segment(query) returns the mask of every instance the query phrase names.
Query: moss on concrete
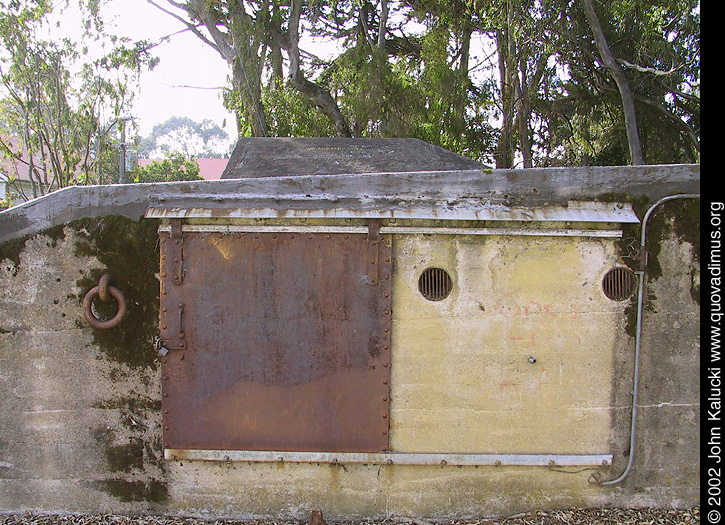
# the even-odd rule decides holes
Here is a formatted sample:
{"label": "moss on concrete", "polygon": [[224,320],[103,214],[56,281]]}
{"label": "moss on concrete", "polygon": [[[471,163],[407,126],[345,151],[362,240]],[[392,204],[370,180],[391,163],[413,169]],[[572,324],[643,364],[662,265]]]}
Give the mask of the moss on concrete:
{"label": "moss on concrete", "polygon": [[[676,199],[661,204],[651,214],[647,224],[646,247],[648,254],[646,273],[648,282],[662,277],[662,269],[658,259],[663,241],[673,235],[682,241],[692,245],[694,261],[693,268],[700,268],[700,199]],[[641,224],[626,224],[622,226],[623,234],[618,244],[622,262],[634,271],[639,270],[639,250],[641,242]],[[648,210],[654,203],[648,196],[633,197],[625,194],[612,194],[601,194],[596,199],[603,202],[626,202],[631,204],[638,217],[642,220]],[[634,337],[636,329],[636,294],[626,310],[627,319],[626,330],[628,335]],[[692,284],[690,292],[693,301],[700,305],[700,289],[699,280],[693,275],[691,280]],[[646,298],[645,305],[652,305],[655,298],[651,295]]]}
{"label": "moss on concrete", "polygon": [[130,472],[134,470],[143,471],[144,461],[144,445],[143,440],[137,438],[132,440],[127,444],[107,446],[105,450],[109,468],[113,472]]}
{"label": "moss on concrete", "polygon": [[[153,470],[152,465],[162,472],[164,471],[164,459],[155,452],[161,449],[160,438],[150,439],[143,424],[137,424],[134,428],[121,431],[109,426],[98,427],[93,433],[94,438],[105,457],[107,464],[107,473],[114,477],[99,482],[97,488],[123,501],[163,502],[167,497],[166,483],[152,478],[148,470]],[[124,403],[111,403],[107,408],[117,409]],[[136,415],[139,421],[144,419]],[[139,477],[146,478],[143,482]],[[136,406],[134,402],[130,406]]]}
{"label": "moss on concrete", "polygon": [[[647,227],[647,247],[649,255],[649,260],[647,268],[647,275],[649,280],[659,279],[662,275],[662,271],[658,258],[664,240],[673,236],[682,242],[687,242],[692,246],[693,268],[700,268],[700,199],[678,199],[661,204],[651,215]],[[700,291],[699,280],[691,279],[692,284],[690,292],[693,301],[700,305]]]}
{"label": "moss on concrete", "polygon": [[[0,261],[7,259],[13,263],[13,276],[17,274],[26,242],[29,238],[41,235],[49,237],[51,246],[65,237],[65,228],[73,228],[82,239],[76,245],[76,255],[96,258],[105,266],[76,281],[80,291],[78,298],[79,304],[89,289],[97,285],[100,278],[105,272],[111,274],[111,284],[123,293],[128,303],[128,314],[118,327],[106,330],[93,329],[94,341],[108,359],[134,368],[145,367],[156,370],[156,354],[152,347],[153,338],[158,332],[159,283],[156,277],[159,262],[158,251],[157,221],[145,219],[136,221],[120,216],[106,216],[101,218],[83,219],[0,244]],[[112,317],[118,311],[114,299],[107,304],[97,299],[93,307],[101,317]],[[78,328],[86,327],[84,323],[79,323]]]}
{"label": "moss on concrete", "polygon": [[124,409],[136,414],[140,414],[144,411],[148,410],[157,411],[161,410],[161,401],[149,398],[133,397],[128,397],[116,398],[97,402],[93,406],[94,408],[107,409]]}
{"label": "moss on concrete", "polygon": [[[93,329],[94,342],[110,360],[127,365],[132,368],[147,367],[155,370],[157,365],[156,354],[152,347],[153,338],[158,332],[159,285],[156,275],[158,271],[157,222],[152,220],[133,221],[119,216],[108,216],[96,219],[83,219],[70,224],[83,239],[76,244],[76,255],[95,257],[105,266],[78,280],[81,301],[90,288],[97,285],[101,276],[106,273],[111,274],[111,285],[119,289],[125,296],[128,303],[128,314],[118,327],[105,330]],[[93,305],[101,315],[113,316],[116,311],[115,300],[105,305],[97,299]]]}
{"label": "moss on concrete", "polygon": [[156,480],[150,480],[149,482],[137,481],[131,481],[123,479],[109,479],[98,482],[99,488],[123,502],[141,502],[162,503],[168,499],[168,491],[167,484]]}

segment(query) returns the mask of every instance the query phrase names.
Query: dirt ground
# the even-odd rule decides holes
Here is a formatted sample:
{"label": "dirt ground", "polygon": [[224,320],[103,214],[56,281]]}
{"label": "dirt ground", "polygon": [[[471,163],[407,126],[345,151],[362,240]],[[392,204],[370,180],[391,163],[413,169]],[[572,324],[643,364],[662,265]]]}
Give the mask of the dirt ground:
{"label": "dirt ground", "polygon": [[[700,523],[699,507],[686,510],[658,509],[578,509],[539,511],[501,518],[485,518],[447,521],[404,518],[392,518],[381,521],[329,522],[329,525],[509,525],[688,525]],[[45,515],[23,514],[21,515],[0,515],[0,525],[306,525],[306,522],[286,521],[257,521],[207,520],[195,518],[176,518],[156,516],[80,515]]]}

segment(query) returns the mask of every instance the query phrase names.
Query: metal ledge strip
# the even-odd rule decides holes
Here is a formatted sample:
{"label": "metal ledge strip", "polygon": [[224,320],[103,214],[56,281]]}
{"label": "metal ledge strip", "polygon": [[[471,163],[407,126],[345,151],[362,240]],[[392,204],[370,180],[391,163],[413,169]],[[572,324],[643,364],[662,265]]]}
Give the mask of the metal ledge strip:
{"label": "metal ledge strip", "polygon": [[545,229],[523,228],[463,228],[407,227],[381,227],[380,234],[411,235],[421,234],[428,235],[468,235],[509,236],[542,236],[565,237],[587,237],[618,238],[622,237],[622,230],[594,229]]}
{"label": "metal ledge strip", "polygon": [[[596,229],[544,229],[522,228],[458,228],[436,227],[406,227],[388,226],[380,228],[380,234],[407,235],[473,235],[504,236],[533,236],[566,237],[617,238],[622,238],[622,230]],[[335,233],[354,234],[368,234],[367,226],[338,226],[272,225],[226,225],[186,224],[182,226],[182,231],[192,233],[221,233],[225,234],[240,233],[313,233],[331,234]],[[170,232],[170,226],[159,226],[159,232]]]}
{"label": "metal ledge strip", "polygon": [[387,198],[370,199],[363,202],[355,200],[344,202],[322,198],[295,199],[291,196],[287,199],[277,198],[272,202],[261,196],[247,199],[222,201],[213,206],[206,204],[198,195],[192,200],[166,205],[161,204],[149,206],[145,214],[146,218],[168,219],[179,218],[314,218],[340,219],[349,218],[467,220],[545,222],[636,223],[640,222],[629,203],[570,202],[565,205],[541,206],[509,206],[501,204],[462,201],[427,202],[423,200],[406,202],[388,202]]}
{"label": "metal ledge strip", "polygon": [[192,460],[230,462],[266,462],[317,463],[345,464],[352,463],[366,464],[427,465],[482,466],[488,465],[495,466],[600,466],[611,464],[613,456],[605,454],[591,455],[529,454],[467,454],[445,453],[366,453],[310,452],[255,451],[221,450],[165,449],[164,454],[166,460]]}
{"label": "metal ledge strip", "polygon": [[[182,224],[182,231],[192,233],[222,233],[226,234],[239,233],[325,233],[333,234],[334,233],[353,234],[368,234],[368,226],[333,226],[317,225],[313,226],[299,225],[225,225],[203,224]],[[171,231],[171,226],[163,225],[158,228],[158,232],[167,232]]]}

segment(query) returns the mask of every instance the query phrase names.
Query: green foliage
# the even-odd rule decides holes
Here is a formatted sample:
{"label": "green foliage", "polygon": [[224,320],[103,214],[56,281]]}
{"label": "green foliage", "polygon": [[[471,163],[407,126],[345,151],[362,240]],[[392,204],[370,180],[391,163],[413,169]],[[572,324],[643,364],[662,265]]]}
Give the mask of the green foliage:
{"label": "green foliage", "polygon": [[4,198],[0,199],[0,210],[2,210],[13,206],[17,197],[18,196],[13,193],[7,193]]}
{"label": "green foliage", "polygon": [[[153,67],[156,62],[145,43],[131,44],[104,34],[98,12],[98,2],[93,0],[79,3],[85,20],[80,22],[81,27],[69,27],[63,12],[68,2],[53,3],[42,0],[14,0],[0,3],[0,98],[0,153],[27,165],[34,193],[31,197],[73,184],[104,183],[105,164],[113,142],[112,131],[118,118],[129,110],[133,96],[129,83],[134,82],[143,67]],[[111,50],[103,56],[94,58],[89,57],[89,41],[99,48],[101,43],[109,45]],[[54,37],[54,30],[69,33],[82,31],[78,40],[66,36]],[[102,115],[109,112],[114,115],[110,126],[101,126]],[[57,19],[57,27],[51,27],[51,19]],[[116,70],[114,75],[108,75],[109,68]]]}
{"label": "green foliage", "polygon": [[[503,3],[490,0],[366,0],[239,2],[235,0],[167,0],[166,7],[188,24],[188,28],[217,50],[230,67],[230,86],[223,96],[226,107],[236,112],[240,136],[294,136],[415,137],[498,167],[610,164],[627,164],[630,159],[620,93],[610,70],[605,69],[580,0],[527,0]],[[113,40],[113,51],[97,61],[84,60],[84,46],[65,41],[48,42],[36,36],[53,7],[48,0],[0,0],[0,47],[3,51],[2,79],[10,95],[0,107],[0,121],[25,141],[27,150],[39,154],[53,147],[59,151],[34,167],[37,180],[48,186],[113,180],[113,138],[99,122],[100,107],[111,107],[114,119],[125,113],[133,96],[127,82],[143,67],[154,67],[149,43]],[[700,162],[700,0],[615,0],[594,3],[607,41],[633,92],[642,147],[647,163]],[[141,154],[182,150],[184,157],[212,156],[210,144],[222,138],[220,130],[208,122],[197,123],[177,117],[161,125],[142,143]],[[103,34],[98,0],[84,0],[86,35]],[[336,51],[328,57],[317,57],[303,49],[306,37],[325,38]],[[129,72],[126,80],[110,83],[102,73],[110,69]],[[17,155],[20,150],[6,147],[5,155]],[[81,75],[70,74],[82,62]]]}
{"label": "green foliage", "polygon": [[[648,2],[616,1],[595,4],[607,41],[633,92],[642,147],[648,164],[699,162],[700,106],[699,0],[676,1],[670,0],[655,0]],[[559,0],[546,3],[549,9],[544,13],[551,27],[551,43],[556,53],[558,71],[537,110],[548,126],[545,140],[553,146],[542,160],[548,164],[576,165],[585,164],[625,164],[629,163],[627,137],[624,129],[621,98],[611,75],[601,66],[591,32],[578,3],[570,0]]]}
{"label": "green foliage", "polygon": [[[188,19],[190,25],[202,24],[214,40],[206,39],[230,65],[232,84],[224,96],[225,107],[236,112],[241,136],[331,136],[348,133],[355,137],[416,137],[483,160],[490,155],[496,133],[488,121],[492,101],[487,87],[473,85],[469,63],[471,36],[480,20],[463,2],[383,2],[341,0],[305,3],[274,1],[269,3],[245,4],[245,10],[238,9],[237,2],[193,0],[183,4],[167,2]],[[294,52],[300,43],[297,28],[305,36],[327,39],[342,51],[328,59],[301,52],[298,57]],[[290,17],[299,5],[302,23],[297,26]],[[300,71],[293,75],[292,69],[298,62]]]}
{"label": "green foliage", "polygon": [[200,170],[198,163],[193,160],[187,160],[183,154],[178,153],[171,154],[163,160],[151,162],[148,166],[136,168],[133,172],[133,178],[135,182],[143,183],[158,182],[167,182],[186,181],[203,180],[199,174]]}
{"label": "green foliage", "polygon": [[335,131],[330,121],[320,115],[319,111],[309,99],[287,84],[271,85],[264,88],[262,95],[262,100],[266,110],[266,115],[270,136],[285,137],[303,137],[308,136],[317,137],[334,136]]}

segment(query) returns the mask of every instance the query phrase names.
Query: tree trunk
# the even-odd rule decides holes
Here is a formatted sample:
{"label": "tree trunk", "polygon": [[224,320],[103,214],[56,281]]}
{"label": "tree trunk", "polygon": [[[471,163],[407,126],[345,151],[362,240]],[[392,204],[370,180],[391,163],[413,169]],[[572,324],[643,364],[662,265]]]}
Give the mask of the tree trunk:
{"label": "tree trunk", "polygon": [[243,109],[247,112],[251,127],[252,135],[256,137],[264,137],[268,135],[268,130],[260,93],[253,88],[243,63],[244,57],[238,57],[234,62],[232,69],[234,86],[241,97]]}
{"label": "tree trunk", "polygon": [[509,38],[507,29],[506,31],[498,30],[496,35],[498,55],[500,81],[501,101],[502,119],[500,133],[495,152],[496,167],[499,169],[507,169],[513,167],[513,150],[512,152],[514,122],[513,93],[509,55]]}
{"label": "tree trunk", "polygon": [[471,38],[474,29],[468,25],[461,29],[459,50],[460,60],[458,68],[456,72],[458,79],[457,81],[461,87],[461,92],[457,94],[454,104],[455,113],[454,118],[455,125],[454,130],[457,133],[465,133],[466,121],[466,109],[468,100],[467,97],[470,84],[469,69],[470,58]]}
{"label": "tree trunk", "polygon": [[281,34],[281,27],[279,27],[279,21],[280,17],[279,12],[279,7],[274,3],[270,32],[271,60],[271,79],[272,85],[276,88],[282,86],[283,78],[283,61],[282,48],[278,40],[275,36]]}
{"label": "tree trunk", "polygon": [[[246,112],[253,136],[268,136],[268,129],[261,100],[260,83],[261,67],[259,53],[261,38],[255,33],[254,19],[245,12],[242,3],[238,4],[236,10],[231,16],[233,23],[227,22],[228,32],[221,31],[218,26],[223,25],[212,8],[203,0],[190,0],[181,7],[175,1],[170,3],[185,10],[191,20],[198,19],[208,30],[211,40],[202,35],[194,24],[182,20],[193,33],[217,51],[228,64],[232,72],[232,82],[241,99],[242,111]],[[238,125],[242,117],[237,110]]]}
{"label": "tree trunk", "polygon": [[530,123],[531,106],[528,83],[528,71],[526,59],[522,51],[519,51],[519,64],[515,78],[516,84],[515,94],[517,102],[517,115],[519,142],[519,146],[523,161],[523,168],[529,168],[533,167],[533,159],[529,125]]}
{"label": "tree trunk", "polygon": [[604,66],[612,75],[617,85],[621,97],[629,146],[631,165],[641,165],[645,164],[639,136],[633,95],[625,75],[618,64],[609,47],[607,41],[591,0],[582,0],[586,17],[591,29]]}
{"label": "tree trunk", "polygon": [[378,37],[378,42],[377,46],[379,51],[381,55],[385,56],[385,49],[387,29],[387,21],[389,13],[389,8],[387,0],[381,0],[381,12],[379,28]]}
{"label": "tree trunk", "polygon": [[352,137],[349,125],[339,109],[336,102],[327,90],[305,78],[300,68],[299,39],[299,23],[302,7],[302,0],[293,0],[289,21],[289,47],[288,52],[290,63],[290,82],[295,88],[314,102],[332,122],[339,137]]}

